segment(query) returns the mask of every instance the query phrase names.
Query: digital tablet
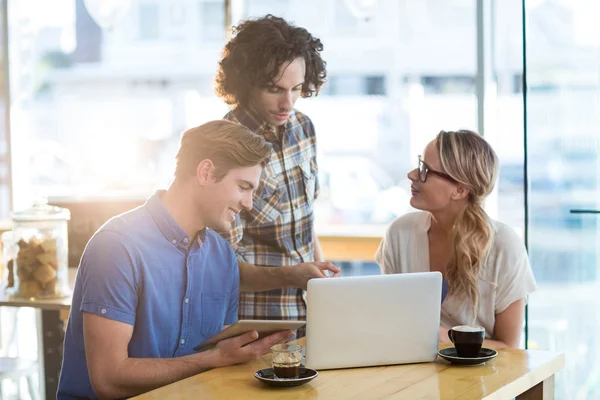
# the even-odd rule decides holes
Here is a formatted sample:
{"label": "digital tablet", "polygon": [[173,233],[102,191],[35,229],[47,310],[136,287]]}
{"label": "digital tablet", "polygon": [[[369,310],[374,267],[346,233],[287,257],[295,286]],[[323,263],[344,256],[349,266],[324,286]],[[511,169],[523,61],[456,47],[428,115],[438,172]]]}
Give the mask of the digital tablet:
{"label": "digital tablet", "polygon": [[219,333],[194,348],[195,351],[203,351],[213,347],[220,341],[226,339],[237,336],[250,331],[255,330],[259,333],[259,338],[266,336],[273,333],[285,330],[295,330],[300,328],[305,325],[306,321],[290,320],[241,320],[236,323],[228,327]]}

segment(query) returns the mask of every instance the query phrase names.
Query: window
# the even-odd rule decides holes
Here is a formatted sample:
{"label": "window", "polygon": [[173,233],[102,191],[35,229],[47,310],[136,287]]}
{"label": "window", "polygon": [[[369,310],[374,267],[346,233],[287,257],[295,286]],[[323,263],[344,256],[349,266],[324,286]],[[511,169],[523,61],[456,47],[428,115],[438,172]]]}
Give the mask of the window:
{"label": "window", "polygon": [[200,20],[199,24],[201,31],[201,35],[202,39],[212,41],[223,42],[225,38],[225,9],[223,3],[220,1],[202,1],[198,3],[200,11]]}
{"label": "window", "polygon": [[[321,234],[344,231],[348,234],[382,233],[392,220],[409,211],[410,184],[405,175],[415,167],[417,156],[440,129],[463,127],[476,128],[476,106],[473,79],[475,72],[475,2],[457,5],[452,2],[423,1],[415,2],[411,0],[376,2],[376,9],[369,21],[359,20],[353,15],[345,1],[327,3],[312,0],[303,2],[291,1],[282,16],[308,29],[322,40],[325,49],[323,55],[328,67],[328,80],[322,96],[298,100],[297,107],[313,120],[317,132],[320,170],[328,179],[322,178],[322,190],[327,182],[329,197],[320,199],[315,211],[317,230]],[[460,90],[429,91],[426,84],[418,80],[404,81],[402,77],[407,76],[442,76],[459,77]],[[373,26],[368,35],[343,34],[366,25]],[[248,0],[248,16],[257,16],[255,5],[264,1]],[[314,13],[317,8],[322,12],[317,18]],[[461,77],[470,77],[466,85]],[[452,14],[452,19],[439,17]],[[330,29],[331,20],[336,28]],[[456,19],[465,23],[455,24]]]}
{"label": "window", "polygon": [[185,23],[186,15],[186,10],[184,6],[183,5],[179,5],[175,4],[177,5],[172,5],[170,8],[170,24],[173,26],[180,26]]}
{"label": "window", "polygon": [[362,96],[366,95],[383,96],[387,94],[386,80],[384,76],[373,76],[351,75],[343,74],[341,75],[329,76],[328,80],[320,94],[335,96]]}
{"label": "window", "polygon": [[[215,73],[220,49],[224,43],[224,34],[214,36],[209,40],[198,34],[199,19],[190,17],[197,9],[186,0],[174,0],[165,5],[156,1],[135,2],[111,30],[98,29],[81,1],[57,0],[48,8],[45,0],[10,1],[11,90],[12,112],[13,189],[16,208],[26,208],[38,195],[53,198],[101,196],[121,196],[145,199],[157,188],[166,188],[171,181],[174,168],[174,159],[182,130],[209,120],[221,118],[229,108],[214,93],[210,86]],[[205,2],[205,20],[218,24],[223,21],[224,1]],[[187,32],[181,40],[164,42],[171,37],[167,30],[173,21],[182,24],[181,32]],[[87,55],[82,45],[99,46]]]}
{"label": "window", "polygon": [[523,91],[523,75],[521,74],[517,74],[513,76],[513,92],[516,93],[522,93]]}
{"label": "window", "polygon": [[344,0],[336,0],[335,5],[334,21],[335,31],[339,34],[356,34],[358,29],[359,22],[356,17],[352,14],[350,10],[346,5]]}
{"label": "window", "polygon": [[366,76],[365,79],[365,85],[366,87],[365,94],[370,95],[378,95],[382,96],[387,94],[385,76]]}
{"label": "window", "polygon": [[[11,207],[11,193],[9,192],[11,180],[11,153],[9,147],[10,142],[7,127],[6,115],[8,104],[7,98],[8,90],[8,86],[5,80],[6,61],[4,57],[0,57],[0,67],[2,75],[0,79],[0,218],[7,218]],[[0,43],[4,43],[4,20],[5,22],[4,8],[5,0],[0,0]]]}
{"label": "window", "polygon": [[426,93],[436,94],[451,93],[473,93],[475,90],[475,78],[467,76],[421,76],[421,82],[424,87]]}
{"label": "window", "polygon": [[140,22],[139,27],[140,31],[139,35],[141,40],[154,40],[159,38],[160,34],[160,26],[159,9],[159,5],[154,3],[141,3],[139,6],[139,16]]}
{"label": "window", "polygon": [[[289,6],[290,0],[246,0],[246,6],[247,14],[251,16],[257,17],[261,17],[270,14],[280,17],[284,15],[288,15],[290,4]],[[307,7],[305,8],[309,9],[312,7]]]}
{"label": "window", "polygon": [[598,130],[600,115],[598,72],[600,68],[600,37],[595,18],[600,12],[600,5],[596,2],[541,1],[537,2],[526,2],[527,10],[527,140],[525,149],[529,160],[529,213],[528,236],[530,258],[539,288],[529,297],[529,347],[564,352],[568,361],[565,370],[557,375],[555,395],[557,399],[594,399],[600,397],[600,384],[597,378],[600,322],[597,311],[600,307],[600,302],[597,294],[600,275],[600,220],[596,214],[575,213],[571,210],[600,210],[600,146]]}

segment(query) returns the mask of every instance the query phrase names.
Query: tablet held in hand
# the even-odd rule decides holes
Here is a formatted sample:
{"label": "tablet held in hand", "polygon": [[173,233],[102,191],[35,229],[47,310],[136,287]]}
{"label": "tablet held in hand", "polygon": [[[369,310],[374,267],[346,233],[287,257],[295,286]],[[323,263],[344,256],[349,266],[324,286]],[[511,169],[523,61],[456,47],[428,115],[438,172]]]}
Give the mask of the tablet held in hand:
{"label": "tablet held in hand", "polygon": [[241,320],[236,323],[227,327],[221,332],[195,347],[194,348],[195,351],[204,351],[213,347],[219,342],[225,339],[231,338],[254,330],[259,333],[259,338],[264,337],[276,332],[287,330],[296,330],[305,325],[306,321],[290,320]]}

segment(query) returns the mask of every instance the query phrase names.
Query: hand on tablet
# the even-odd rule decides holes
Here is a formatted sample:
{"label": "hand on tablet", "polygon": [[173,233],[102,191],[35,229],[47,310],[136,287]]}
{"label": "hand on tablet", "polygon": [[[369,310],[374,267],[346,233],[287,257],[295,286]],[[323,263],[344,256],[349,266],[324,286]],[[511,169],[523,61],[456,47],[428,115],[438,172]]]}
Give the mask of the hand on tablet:
{"label": "hand on tablet", "polygon": [[265,354],[270,352],[271,346],[280,343],[284,343],[293,337],[294,333],[288,330],[278,332],[257,340],[259,336],[258,331],[251,331],[235,337],[223,340],[217,343],[216,347],[210,350],[215,356],[215,366],[220,367],[243,363],[257,358]]}

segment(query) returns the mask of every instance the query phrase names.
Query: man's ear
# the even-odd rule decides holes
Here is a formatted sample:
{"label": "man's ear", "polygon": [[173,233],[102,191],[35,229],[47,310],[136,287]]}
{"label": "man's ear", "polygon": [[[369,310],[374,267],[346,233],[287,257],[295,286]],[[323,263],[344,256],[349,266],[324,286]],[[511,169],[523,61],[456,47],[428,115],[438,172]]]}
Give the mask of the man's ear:
{"label": "man's ear", "polygon": [[215,167],[212,161],[208,159],[205,159],[200,162],[197,167],[196,172],[196,178],[199,185],[203,187],[209,184],[213,178],[214,171]]}
{"label": "man's ear", "polygon": [[465,198],[469,195],[470,191],[469,189],[464,186],[460,184],[458,184],[455,189],[452,195],[452,199],[455,200],[461,200]]}

